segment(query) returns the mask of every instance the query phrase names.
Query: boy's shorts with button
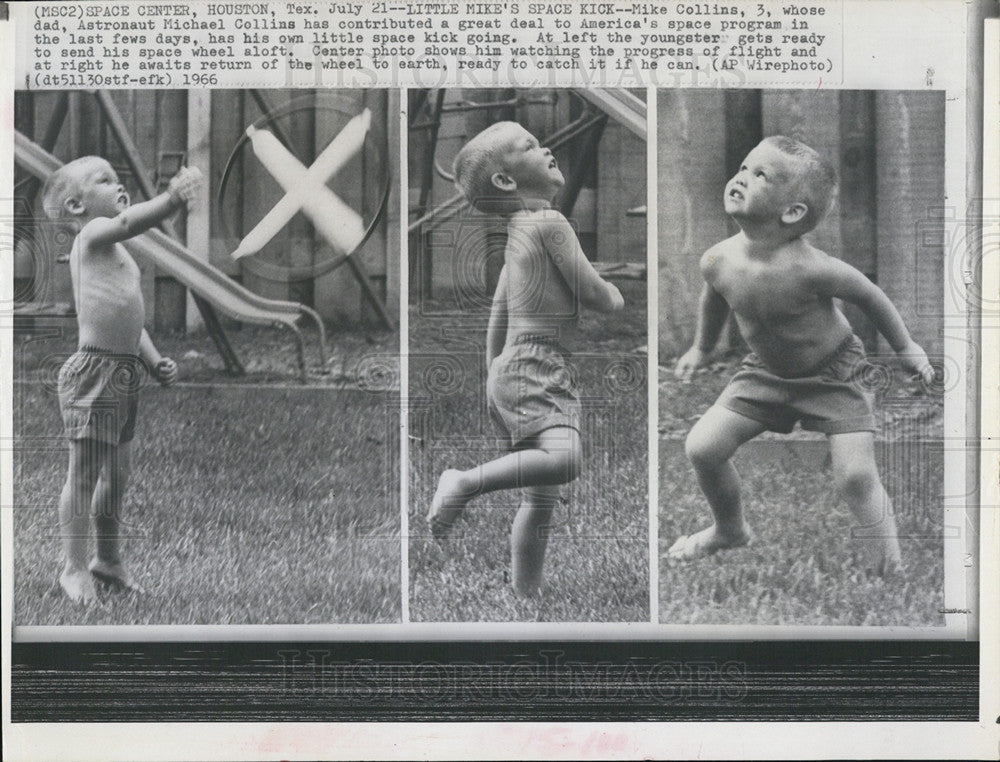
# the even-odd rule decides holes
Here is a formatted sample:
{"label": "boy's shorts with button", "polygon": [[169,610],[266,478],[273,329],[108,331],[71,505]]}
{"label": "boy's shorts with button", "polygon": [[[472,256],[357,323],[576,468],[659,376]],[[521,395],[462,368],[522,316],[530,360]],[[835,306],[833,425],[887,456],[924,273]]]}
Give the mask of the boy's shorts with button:
{"label": "boy's shorts with button", "polygon": [[580,404],[574,389],[572,373],[558,344],[552,338],[526,335],[519,337],[490,363],[487,381],[487,395],[490,412],[494,419],[509,436],[515,450],[545,430],[556,427],[580,428]]}
{"label": "boy's shorts with button", "polygon": [[129,443],[135,435],[138,393],[141,382],[142,361],[136,355],[118,354],[97,348],[85,346],[81,348],[63,364],[58,377],[58,397],[66,437],[71,440],[91,439],[115,445]]}
{"label": "boy's shorts with button", "polygon": [[852,335],[845,339],[840,346],[807,375],[793,378],[780,377],[770,372],[754,353],[749,354],[715,403],[763,424],[771,431],[789,434],[797,421],[801,421],[802,428],[830,435],[863,431],[875,431],[876,425],[872,404],[872,393],[865,388],[864,378],[872,366],[867,360],[861,340]]}

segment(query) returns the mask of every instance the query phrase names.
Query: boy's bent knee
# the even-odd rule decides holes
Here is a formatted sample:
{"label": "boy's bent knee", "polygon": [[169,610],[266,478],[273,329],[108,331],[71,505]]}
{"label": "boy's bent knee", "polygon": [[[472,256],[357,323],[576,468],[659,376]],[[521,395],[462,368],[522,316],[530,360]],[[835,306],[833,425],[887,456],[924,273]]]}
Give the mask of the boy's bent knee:
{"label": "boy's bent knee", "polygon": [[562,500],[562,485],[533,485],[524,489],[524,494],[527,499],[534,503],[554,503]]}
{"label": "boy's bent knee", "polygon": [[117,484],[126,482],[130,476],[132,471],[131,464],[128,458],[122,457],[119,457],[109,460],[105,468],[105,474],[111,482]]}
{"label": "boy's bent knee", "polygon": [[544,431],[538,443],[551,459],[552,469],[551,484],[563,484],[576,480],[582,471],[583,463],[583,455],[579,432],[574,429],[566,427],[561,427]]}
{"label": "boy's bent knee", "polygon": [[570,482],[578,478],[583,469],[583,460],[582,451],[579,445],[579,440],[577,440],[575,446],[570,449],[566,454],[566,473],[567,477],[566,481]]}
{"label": "boy's bent knee", "polygon": [[70,454],[68,480],[73,482],[93,485],[97,482],[106,459],[107,445],[91,440],[72,440],[70,447]]}
{"label": "boy's bent knee", "polygon": [[718,466],[728,460],[728,456],[722,449],[714,436],[701,432],[696,426],[688,435],[685,441],[685,453],[690,462],[697,468],[708,468]]}
{"label": "boy's bent knee", "polygon": [[880,484],[879,476],[873,465],[869,466],[857,466],[839,469],[835,470],[834,479],[836,490],[848,500],[859,500],[867,498]]}
{"label": "boy's bent knee", "polygon": [[127,486],[131,470],[127,467],[117,467],[108,469],[103,478],[105,479],[107,487],[117,493],[123,493]]}
{"label": "boy's bent knee", "polygon": [[553,484],[565,484],[574,481],[582,471],[582,454],[578,448],[572,447],[567,449],[559,450],[549,453],[553,460]]}

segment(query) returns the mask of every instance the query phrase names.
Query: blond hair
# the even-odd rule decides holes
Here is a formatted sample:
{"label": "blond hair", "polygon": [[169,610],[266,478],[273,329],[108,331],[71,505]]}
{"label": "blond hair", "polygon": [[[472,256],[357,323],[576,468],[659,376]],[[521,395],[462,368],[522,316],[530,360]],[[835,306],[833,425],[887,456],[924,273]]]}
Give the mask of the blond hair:
{"label": "blond hair", "polygon": [[456,156],[453,165],[455,184],[470,203],[479,210],[488,205],[490,201],[509,199],[512,194],[496,187],[492,180],[494,174],[504,169],[503,159],[510,148],[512,138],[503,139],[502,133],[514,126],[521,127],[517,122],[506,121],[496,123],[483,130],[465,144]]}
{"label": "blond hair", "polygon": [[808,209],[805,215],[797,224],[802,233],[812,230],[829,211],[837,185],[836,173],[832,166],[814,149],[802,142],[782,135],[766,137],[762,142],[773,147],[793,160],[800,169],[793,181],[802,195],[802,200]]}
{"label": "blond hair", "polygon": [[91,155],[79,158],[60,167],[47,178],[43,186],[41,194],[43,210],[47,217],[54,220],[63,219],[68,215],[65,205],[66,200],[80,193],[81,168],[96,161],[107,161],[100,157]]}

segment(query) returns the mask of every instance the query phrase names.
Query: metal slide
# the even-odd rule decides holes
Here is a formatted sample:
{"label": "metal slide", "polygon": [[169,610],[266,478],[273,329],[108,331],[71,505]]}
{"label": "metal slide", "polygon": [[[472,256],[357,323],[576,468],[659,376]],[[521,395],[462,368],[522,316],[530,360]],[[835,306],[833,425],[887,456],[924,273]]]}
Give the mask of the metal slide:
{"label": "metal slide", "polygon": [[[198,258],[182,245],[155,227],[123,244],[132,254],[146,257],[159,268],[173,277],[194,293],[199,295],[225,314],[238,321],[264,325],[283,325],[292,330],[297,339],[300,369],[305,380],[304,339],[296,321],[303,315],[315,321],[319,329],[321,362],[325,367],[325,329],[319,315],[307,306],[294,302],[267,299],[252,292],[237,283],[224,273]],[[33,175],[43,181],[63,163],[19,132],[15,131],[15,161]]]}
{"label": "metal slide", "polygon": [[645,102],[623,88],[595,89],[577,88],[573,91],[582,98],[598,108],[638,137],[644,141],[647,137],[647,108]]}
{"label": "metal slide", "polygon": [[[608,89],[580,89],[574,89],[575,93],[599,109],[641,139],[647,140],[647,110],[646,103],[622,88]],[[620,263],[594,262],[595,269],[605,278],[628,280],[645,280],[647,268],[645,264],[618,262]],[[630,211],[629,216],[644,216],[645,206]]]}

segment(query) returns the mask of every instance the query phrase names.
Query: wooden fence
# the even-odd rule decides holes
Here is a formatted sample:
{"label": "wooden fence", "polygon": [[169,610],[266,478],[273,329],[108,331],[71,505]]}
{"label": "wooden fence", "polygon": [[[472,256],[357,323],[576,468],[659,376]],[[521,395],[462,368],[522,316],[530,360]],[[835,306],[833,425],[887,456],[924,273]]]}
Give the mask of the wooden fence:
{"label": "wooden fence", "polygon": [[[113,91],[109,93],[159,190],[183,162],[198,166],[207,176],[208,206],[174,217],[174,225],[188,248],[255,292],[267,297],[294,300],[312,306],[333,324],[350,325],[373,323],[376,319],[347,266],[311,279],[295,280],[262,276],[254,261],[290,267],[307,267],[330,260],[333,253],[303,215],[297,215],[255,258],[239,263],[229,257],[241,238],[273,207],[284,192],[258,161],[247,143],[238,151],[220,204],[218,197],[223,172],[246,127],[268,112],[289,111],[274,123],[286,135],[298,159],[307,167],[350,118],[366,107],[372,111],[372,127],[363,150],[345,166],[329,184],[337,195],[367,220],[373,219],[390,184],[385,213],[366,242],[355,254],[365,266],[392,314],[398,314],[399,273],[398,154],[399,92],[387,90],[298,90],[262,90],[260,103],[249,90],[157,90]],[[95,99],[85,92],[72,92],[66,120],[52,152],[64,162],[90,153],[104,156],[115,167],[136,202],[143,197]],[[179,283],[141,262],[148,327],[173,330],[196,325],[198,320]],[[16,93],[15,127],[36,142],[44,135],[60,93]],[[37,301],[72,301],[68,268],[53,264],[33,296]]]}

